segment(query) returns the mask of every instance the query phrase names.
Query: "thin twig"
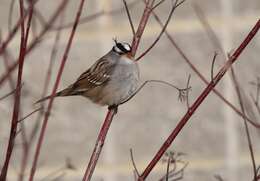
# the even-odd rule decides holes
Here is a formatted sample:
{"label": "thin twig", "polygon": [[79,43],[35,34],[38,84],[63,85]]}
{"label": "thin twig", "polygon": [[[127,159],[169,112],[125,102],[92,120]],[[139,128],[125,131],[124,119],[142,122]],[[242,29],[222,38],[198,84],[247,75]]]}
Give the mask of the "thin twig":
{"label": "thin twig", "polygon": [[225,61],[226,57],[226,55],[223,47],[216,34],[210,25],[206,17],[200,7],[194,2],[193,5],[193,7],[197,16],[198,16],[198,18],[204,28],[204,29],[206,32],[206,33],[213,44],[215,48],[217,48],[221,53],[223,57],[222,57],[224,61],[223,62]]}
{"label": "thin twig", "polygon": [[10,6],[9,7],[8,22],[8,31],[11,32],[12,21],[12,17],[13,13],[14,5],[15,0],[11,0]]}
{"label": "thin twig", "polygon": [[16,91],[16,89],[13,90],[5,95],[1,97],[0,96],[0,101],[1,101],[6,98],[15,93]]}
{"label": "thin twig", "polygon": [[[15,100],[13,109],[13,113],[9,138],[6,154],[4,163],[3,167],[1,171],[0,179],[1,181],[5,181],[6,179],[7,174],[10,160],[12,155],[17,129],[17,122],[19,117],[20,105],[21,91],[21,87],[23,68],[25,55],[27,43],[27,39],[26,35],[27,31],[27,29],[25,33],[25,28],[24,21],[22,21],[21,24],[21,36],[20,45],[19,64],[17,79],[17,82],[15,94]],[[21,19],[24,19],[24,7],[23,0],[19,0],[20,8],[20,15]],[[33,7],[30,7],[30,16],[32,16]],[[27,28],[28,30],[30,27],[30,22],[28,19]]]}
{"label": "thin twig", "polygon": [[260,115],[260,108],[259,104],[260,92],[260,79],[258,76],[257,79],[256,83],[252,82],[250,83],[256,86],[256,95],[254,99],[254,96],[251,94],[250,93],[251,98],[253,101],[257,110],[259,115]]}
{"label": "thin twig", "polygon": [[[176,49],[186,62],[192,69],[200,78],[207,86],[209,83],[209,82],[199,71],[192,62],[185,54],[181,49],[176,43],[172,36],[171,36],[167,30],[165,30],[165,33],[167,37],[175,49]],[[219,98],[231,108],[239,115],[242,117],[244,116],[242,112],[235,106],[224,97],[219,91],[214,88],[213,91]],[[260,124],[255,121],[252,120],[246,116],[246,118],[250,124],[257,128],[260,128]],[[163,25],[160,19],[155,12],[152,12],[154,17],[158,23],[159,23],[162,28],[163,26]]]}
{"label": "thin twig", "polygon": [[136,54],[136,52],[140,43],[141,38],[147,23],[149,18],[152,11],[152,8],[154,4],[154,0],[149,0],[146,2],[146,6],[145,8],[141,19],[137,30],[135,36],[133,38],[131,48],[132,46],[132,51],[131,53],[134,58]]}
{"label": "thin twig", "polygon": [[36,150],[34,155],[33,164],[30,173],[29,181],[33,181],[37,165],[38,157],[39,157],[40,151],[42,144],[44,138],[45,132],[47,125],[53,102],[55,93],[57,92],[58,87],[61,77],[63,71],[68,55],[72,42],[78,23],[83,7],[85,0],[81,0],[78,9],[73,28],[72,29],[69,38],[61,63],[58,73],[52,92],[50,100],[48,104],[46,113],[45,113],[43,122],[36,148]]}
{"label": "thin twig", "polygon": [[185,0],[183,0],[180,2],[177,1],[179,0],[176,0],[172,7],[167,19],[164,25],[161,30],[161,31],[155,40],[150,46],[147,50],[146,50],[137,58],[136,59],[137,62],[139,60],[148,53],[157,43],[160,39],[162,35],[165,31],[170,21],[173,14],[177,7],[181,5],[181,4],[185,2]]}
{"label": "thin twig", "polygon": [[[116,114],[117,110],[117,106],[113,107],[110,107],[108,111],[105,119],[103,123],[102,127],[100,131],[93,151],[86,170],[83,179],[83,181],[89,181],[91,178],[102,150],[103,145],[108,131],[114,116]],[[135,55],[138,47],[143,33],[149,18],[151,11],[152,6],[153,8],[154,0],[149,0],[147,3],[145,8],[141,19],[137,30],[134,37],[133,36],[132,45],[132,51],[131,53],[134,58]]]}
{"label": "thin twig", "polygon": [[[250,133],[246,119],[243,116],[244,122],[244,124],[247,138],[249,151],[250,151],[251,160],[253,169],[254,177],[254,181],[258,181],[256,179],[257,175],[255,159],[252,143]],[[233,67],[231,67],[231,73],[233,81],[239,102],[241,109],[243,114],[246,115],[246,111],[244,105],[242,97],[241,92],[242,91],[239,85],[238,81],[236,77],[235,72]]]}
{"label": "thin twig", "polygon": [[[0,55],[2,54],[7,46],[14,37],[16,34],[18,30],[21,25],[22,24],[23,24],[29,12],[29,10],[24,10],[24,14],[22,18],[21,16],[18,21],[16,23],[14,27],[10,32],[9,30],[9,33],[7,37],[2,43],[0,46]],[[37,0],[33,2],[32,5],[34,5],[38,2]]]}
{"label": "thin twig", "polygon": [[167,166],[165,179],[167,180],[165,181],[168,181],[169,177],[169,169],[171,161],[171,157],[168,157]]}
{"label": "thin twig", "polygon": [[214,67],[217,56],[217,52],[215,52],[214,55],[211,66],[211,81],[213,81],[214,75]]}
{"label": "thin twig", "polygon": [[[256,172],[256,166],[255,162],[253,149],[252,147],[252,143],[248,126],[246,118],[245,119],[246,112],[243,101],[241,93],[242,89],[240,87],[237,79],[235,73],[234,69],[231,65],[231,74],[235,88],[239,102],[243,115],[245,129],[249,148],[252,162],[253,167],[254,179],[255,181],[257,173]],[[208,22],[205,16],[202,11],[199,7],[198,5],[194,4],[194,8],[196,13],[208,36],[211,41],[211,42],[216,48],[220,49],[224,58],[226,57],[224,51],[223,47],[222,47],[220,42],[212,28]],[[213,80],[214,72],[213,74],[215,60],[217,55],[216,52],[215,53],[212,64],[211,71],[211,80]],[[228,56],[229,59],[232,57]]]}
{"label": "thin twig", "polygon": [[133,151],[134,150],[130,149],[130,156],[132,164],[134,168],[134,172],[139,178],[140,176],[140,175],[134,160]]}
{"label": "thin twig", "polygon": [[127,15],[131,28],[133,37],[134,35],[135,37],[135,30],[131,16],[130,11],[126,2],[126,0],[123,0],[124,6],[126,10]]}
{"label": "thin twig", "polygon": [[159,1],[156,5],[153,6],[152,10],[153,10],[160,6],[165,0],[163,0]]}
{"label": "thin twig", "polygon": [[[121,8],[111,10],[111,11],[102,10],[93,14],[83,17],[79,20],[79,25],[91,22],[91,21],[96,20],[96,19],[105,15],[115,15],[123,12],[124,8],[125,7],[119,7]],[[70,22],[63,25],[56,26],[54,25],[51,26],[50,30],[54,30],[55,31],[59,29],[66,29],[72,27],[74,22]],[[47,24],[45,18],[44,20],[44,16],[38,11],[36,11],[36,16],[40,22],[42,26],[46,26],[44,25]],[[130,9],[137,5],[140,1],[138,0],[136,0],[128,4],[128,8]]]}
{"label": "thin twig", "polygon": [[[189,100],[189,91],[187,91],[186,98],[186,103],[187,109],[188,111],[190,107]],[[190,83],[191,75],[189,74],[186,88],[187,90],[190,86]]]}
{"label": "thin twig", "polygon": [[19,120],[18,119],[18,123],[23,121],[32,115],[38,112],[39,111],[43,110],[43,107],[39,107],[41,108],[38,108],[33,111],[25,116]]}
{"label": "thin twig", "polygon": [[249,43],[251,41],[258,31],[260,27],[260,18],[247,36],[228,60],[220,70],[213,80],[204,90],[190,108],[190,111],[187,111],[187,112],[180,121],[163,144],[154,157],[150,162],[144,171],[139,179],[140,180],[145,180],[162,156],[169,147],[179,133],[190,119],[191,117],[200,105],[205,99],[217,84],[220,81],[227,71],[237,59],[239,56],[247,46]]}
{"label": "thin twig", "polygon": [[[6,71],[10,70],[9,69],[10,62],[14,62],[13,60],[15,59],[13,58],[8,50],[8,48],[7,48],[3,51],[3,55],[4,63]],[[15,88],[15,84],[16,84],[14,79],[12,75],[10,74],[9,73],[8,78],[9,84],[11,89],[14,90]]]}
{"label": "thin twig", "polygon": [[[63,0],[58,7],[54,13],[51,17],[48,22],[44,28],[39,34],[27,47],[26,51],[26,55],[28,55],[33,49],[39,43],[42,38],[50,29],[52,25],[56,20],[59,16],[60,13],[62,12],[66,5],[68,1],[69,0]],[[19,61],[18,60],[11,65],[10,64],[9,70],[1,77],[0,78],[0,87],[1,87],[3,83],[9,76],[9,74],[10,74],[15,70],[19,63]],[[0,49],[0,55],[1,53],[1,47]]]}
{"label": "thin twig", "polygon": [[134,90],[136,91],[130,95],[126,100],[122,101],[119,105],[123,104],[127,102],[133,98],[147,83],[160,83],[171,87],[179,91],[179,96],[178,96],[181,101],[184,94],[183,92],[190,91],[188,90],[192,87],[188,87],[183,89],[179,88],[176,86],[172,84],[162,80],[146,80],[145,82],[140,85],[142,86],[138,86],[140,87],[136,89],[138,90]]}

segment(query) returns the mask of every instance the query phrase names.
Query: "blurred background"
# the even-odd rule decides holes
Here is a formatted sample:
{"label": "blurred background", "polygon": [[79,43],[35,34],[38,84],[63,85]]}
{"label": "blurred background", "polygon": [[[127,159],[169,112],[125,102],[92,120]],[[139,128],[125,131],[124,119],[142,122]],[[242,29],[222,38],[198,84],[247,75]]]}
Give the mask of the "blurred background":
{"label": "blurred background", "polygon": [[[140,173],[144,169],[167,137],[187,110],[186,104],[178,101],[178,92],[166,86],[159,84],[148,84],[129,102],[121,106],[112,123],[101,156],[94,174],[93,180],[117,181],[122,180],[134,180],[133,169],[129,150],[132,149],[137,167]],[[201,181],[218,180],[215,175],[220,175],[225,181],[252,180],[253,176],[252,166],[243,119],[212,92],[195,113],[173,143],[170,149],[175,152],[185,153],[180,159],[187,163],[182,180],[189,181]],[[105,117],[107,108],[96,105],[82,97],[55,98],[54,106],[49,120],[36,174],[35,180],[81,180],[93,149],[100,128]],[[178,45],[190,60],[206,78],[210,80],[212,59],[215,51],[220,52],[211,42],[194,9],[194,5],[198,6],[205,15],[212,28],[217,35],[226,54],[236,49],[259,18],[260,14],[260,1],[256,0],[245,1],[241,0],[188,0],[175,10],[172,20],[167,29]],[[99,58],[110,50],[114,43],[112,39],[115,37],[120,41],[132,42],[132,34],[122,0],[87,0],[84,7],[82,18],[103,11],[107,13],[94,19],[78,26],[63,74],[59,89],[63,89],[69,85],[83,72]],[[158,79],[173,83],[181,88],[186,87],[187,80],[190,73],[192,90],[189,95],[190,105],[206,86],[184,60],[164,34],[156,45],[139,63],[142,81],[150,79]],[[26,58],[24,69],[21,105],[21,118],[40,106],[32,104],[41,97],[45,79],[57,30],[51,30],[43,37],[38,45]],[[255,111],[249,94],[256,94],[256,87],[249,82],[255,82],[260,75],[259,51],[260,47],[260,34],[258,33],[239,58],[238,62],[234,66],[237,77],[248,101],[247,110]],[[0,166],[2,167],[8,141],[13,108],[13,95],[0,101]],[[20,170],[23,153],[23,134],[18,134],[7,180],[17,180]],[[161,29],[156,20],[151,16],[141,42],[137,55],[145,51],[157,37]],[[53,61],[52,72],[48,94],[51,92],[71,28],[62,29],[57,55]],[[228,73],[217,87],[224,97],[239,108],[237,96],[232,82]],[[11,0],[0,0],[0,27],[3,40],[8,34],[8,20]],[[33,129],[38,129],[43,119],[36,113],[24,121],[18,128],[24,130],[28,140]],[[37,10],[47,21],[61,1],[55,1],[39,1],[36,5]],[[145,5],[141,1],[128,1],[129,6],[135,27],[137,27]],[[257,166],[260,162],[260,131],[249,125]],[[73,22],[80,0],[69,1],[64,16],[64,23]],[[18,33],[8,46],[9,54],[16,60],[19,54],[20,34]],[[159,180],[166,172],[167,163],[159,163],[147,180]],[[172,2],[170,0],[164,2],[155,10],[164,22],[168,16]],[[35,142],[38,138],[38,131],[33,140],[26,171],[26,181],[31,165],[32,157],[35,151]],[[15,0],[12,18],[12,28],[19,17],[19,3]],[[10,81],[6,81],[0,88],[0,97],[13,89]],[[223,57],[219,55],[216,60],[214,72],[217,72],[224,61]],[[0,59],[1,64],[0,70],[1,76],[6,71],[2,55]],[[42,30],[38,21],[35,30],[36,35]],[[259,120],[259,114],[251,114],[252,120]],[[12,73],[12,80],[16,80],[17,72]],[[182,167],[180,162],[177,169]]]}

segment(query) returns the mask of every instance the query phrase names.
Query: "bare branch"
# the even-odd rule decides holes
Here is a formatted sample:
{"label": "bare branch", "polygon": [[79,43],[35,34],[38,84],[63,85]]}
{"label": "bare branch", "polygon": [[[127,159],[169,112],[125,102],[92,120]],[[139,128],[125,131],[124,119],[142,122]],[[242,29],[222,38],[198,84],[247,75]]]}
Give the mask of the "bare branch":
{"label": "bare branch", "polygon": [[56,80],[54,85],[49,103],[47,108],[47,112],[45,113],[43,122],[40,134],[36,148],[36,151],[34,155],[33,163],[30,174],[29,181],[33,181],[33,180],[35,173],[38,159],[44,136],[48,121],[54,98],[54,96],[57,90],[61,77],[63,71],[68,55],[72,42],[81,14],[85,0],[81,0],[78,9],[73,28],[72,28],[67,45],[66,46],[65,51],[63,55],[61,63]]}
{"label": "bare branch", "polygon": [[[173,46],[180,54],[186,62],[192,69],[200,78],[206,85],[209,85],[209,83],[206,78],[202,75],[192,62],[185,54],[181,49],[176,43],[172,36],[171,36],[167,30],[165,30],[165,33],[167,37]],[[217,96],[231,108],[239,115],[242,117],[245,116],[241,111],[224,97],[219,91],[214,88],[213,91]],[[254,126],[255,127],[260,128],[260,124],[255,121],[251,120],[250,118],[246,116],[246,118],[250,124]],[[160,19],[157,15],[156,13],[152,12],[154,17],[158,23],[159,23],[162,28],[163,26],[163,24]]]}
{"label": "bare branch", "polygon": [[153,6],[152,10],[153,10],[160,6],[165,0],[160,0],[157,4]]}
{"label": "bare branch", "polygon": [[214,67],[217,55],[217,52],[215,52],[214,55],[211,66],[211,81],[213,81],[214,75]]}
{"label": "bare branch", "polygon": [[184,3],[185,0],[184,0],[180,2],[177,1],[179,0],[176,0],[170,12],[166,21],[166,22],[162,28],[161,32],[159,34],[155,40],[150,46],[150,47],[141,54],[136,60],[137,61],[139,60],[149,52],[156,44],[160,39],[162,35],[165,31],[170,21],[173,14],[177,7],[183,3]]}
{"label": "bare branch", "polygon": [[126,2],[126,0],[123,0],[124,6],[125,7],[128,18],[131,28],[133,36],[135,36],[135,30],[132,19],[130,13],[128,6]]}
{"label": "bare branch", "polygon": [[[109,128],[114,116],[117,112],[117,105],[115,106],[110,106],[107,113],[106,117],[104,121],[98,137],[93,151],[89,162],[83,178],[83,181],[88,180],[90,180],[94,171],[97,162],[99,158],[100,153],[101,153],[104,142]],[[136,52],[140,42],[143,33],[149,18],[151,11],[152,6],[153,8],[154,0],[148,0],[141,19],[136,33],[135,34],[132,41],[132,51],[131,53],[133,57],[136,55]]]}
{"label": "bare branch", "polygon": [[35,109],[35,110],[28,114],[24,117],[19,120],[18,119],[18,123],[23,121],[32,115],[39,111],[43,110],[43,107],[42,107]]}
{"label": "bare branch", "polygon": [[[187,109],[188,111],[190,107],[189,100],[189,91],[187,91],[186,98],[186,103]],[[189,75],[186,88],[187,90],[190,86],[190,82],[191,76],[189,73]]]}
{"label": "bare branch", "polygon": [[[17,127],[20,109],[21,89],[23,70],[23,68],[26,51],[28,38],[28,33],[30,28],[32,15],[33,13],[33,8],[34,4],[33,2],[29,8],[29,17],[27,23],[27,27],[25,30],[25,25],[24,21],[21,21],[21,31],[20,50],[18,63],[19,65],[18,69],[17,82],[15,94],[15,98],[13,110],[13,114],[11,123],[11,127],[8,144],[4,163],[3,167],[1,171],[0,180],[6,180],[9,164],[12,155],[17,129]],[[20,14],[21,20],[24,20],[24,5],[23,0],[19,0],[20,8]]]}
{"label": "bare branch", "polygon": [[[256,176],[257,178],[257,173],[255,159],[252,143],[250,133],[248,126],[247,121],[245,117],[243,117],[244,121],[244,124],[247,138],[248,144],[248,146],[250,153],[252,164],[254,176],[254,181],[257,181]],[[242,89],[240,87],[234,71],[234,69],[235,68],[231,67],[231,73],[237,95],[241,109],[243,114],[246,115],[246,111],[244,105],[241,93]]]}
{"label": "bare branch", "polygon": [[15,89],[5,95],[1,97],[0,96],[0,101],[1,101],[6,98],[15,93],[17,89]]}
{"label": "bare branch", "polygon": [[177,90],[178,90],[179,94],[179,96],[178,96],[180,100],[183,100],[183,98],[186,94],[185,92],[189,91],[191,87],[185,88],[183,89],[179,88],[176,86],[172,84],[165,81],[159,80],[148,80],[146,81],[139,86],[140,87],[125,100],[118,105],[120,105],[125,103],[132,99],[147,83],[160,83],[171,87]]}
{"label": "bare branch", "polygon": [[140,176],[140,175],[134,160],[133,151],[134,150],[130,149],[130,155],[132,164],[134,168],[134,172],[139,178]]}
{"label": "bare branch", "polygon": [[229,59],[220,70],[218,73],[210,83],[204,90],[186,113],[179,122],[175,128],[168,137],[163,144],[154,157],[150,162],[144,171],[139,179],[140,180],[145,180],[146,178],[150,173],[154,167],[171,144],[185,125],[190,119],[193,114],[217,84],[220,81],[227,71],[238,58],[239,56],[247,46],[256,34],[258,31],[260,27],[260,19],[259,19],[249,33]]}

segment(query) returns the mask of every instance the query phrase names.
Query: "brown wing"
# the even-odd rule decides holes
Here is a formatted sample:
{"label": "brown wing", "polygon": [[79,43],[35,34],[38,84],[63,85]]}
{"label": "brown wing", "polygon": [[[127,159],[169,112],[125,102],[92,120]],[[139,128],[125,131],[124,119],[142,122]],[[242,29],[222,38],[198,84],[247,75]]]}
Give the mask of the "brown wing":
{"label": "brown wing", "polygon": [[[58,96],[64,96],[79,95],[89,90],[98,86],[100,86],[105,83],[110,79],[114,66],[113,64],[109,62],[106,58],[103,57],[88,69],[87,71],[80,75],[76,82],[67,88],[61,91],[56,93],[55,97]],[[35,104],[46,100],[50,98],[52,96],[47,96],[37,101]]]}
{"label": "brown wing", "polygon": [[113,64],[110,63],[107,59],[103,58],[102,58],[89,68],[87,71],[80,75],[76,82],[71,86],[68,88],[72,89],[70,90],[71,94],[78,94],[82,92],[84,92],[101,85],[105,83],[110,79],[112,71],[113,71]]}

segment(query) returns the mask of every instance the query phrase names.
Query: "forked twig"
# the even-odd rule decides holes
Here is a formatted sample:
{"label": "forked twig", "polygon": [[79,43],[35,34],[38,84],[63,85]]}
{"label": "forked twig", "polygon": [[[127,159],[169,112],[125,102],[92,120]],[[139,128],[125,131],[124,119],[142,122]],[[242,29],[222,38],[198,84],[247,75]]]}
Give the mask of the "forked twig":
{"label": "forked twig", "polygon": [[150,162],[144,171],[141,175],[138,180],[145,180],[162,156],[169,147],[179,133],[190,119],[193,114],[217,84],[220,81],[227,71],[237,59],[239,56],[247,46],[249,43],[251,41],[258,31],[260,27],[260,18],[247,36],[228,60],[220,70],[218,73],[210,83],[204,90],[192,105],[190,108],[179,122],[175,128],[163,144],[154,157]]}
{"label": "forked twig", "polygon": [[162,35],[165,31],[170,21],[173,14],[177,7],[181,5],[181,4],[185,2],[185,0],[183,0],[180,2],[177,0],[175,0],[175,3],[174,3],[172,8],[165,23],[162,28],[161,31],[155,40],[150,46],[150,47],[145,50],[137,59],[136,57],[136,61],[140,60],[140,59],[148,53],[156,44],[160,39]]}
{"label": "forked twig", "polygon": [[129,22],[131,27],[133,37],[134,35],[135,37],[135,30],[132,19],[130,13],[130,11],[126,2],[126,0],[123,0],[124,6],[125,7]]}
{"label": "forked twig", "polygon": [[[253,167],[254,179],[255,181],[256,179],[256,175],[257,175],[256,171],[256,167],[253,149],[252,147],[252,143],[250,134],[247,121],[245,117],[246,113],[246,108],[245,110],[244,102],[242,98],[242,91],[243,91],[240,87],[236,76],[235,73],[233,66],[231,66],[231,74],[232,78],[235,88],[239,102],[240,107],[242,111],[243,115],[245,129],[250,153]],[[195,3],[194,7],[197,14],[210,40],[214,47],[218,48],[221,51],[224,58],[226,57],[224,51],[223,47],[222,47],[220,42],[212,28],[208,22],[206,18],[200,8]],[[213,82],[213,72],[215,60],[217,55],[216,52],[215,53],[212,64],[211,73],[211,79]],[[231,58],[229,54],[228,55],[229,60]]]}
{"label": "forked twig", "polygon": [[[59,15],[63,10],[65,8],[68,1],[69,0],[62,0],[62,1],[58,7],[57,8],[55,12],[50,18],[46,25],[43,29],[39,34],[38,36],[34,38],[32,42],[28,45],[26,51],[26,55],[28,55],[33,49],[39,43],[42,38],[50,29],[52,25],[56,20],[59,16]],[[18,60],[11,65],[10,64],[8,71],[1,77],[0,78],[0,88],[3,83],[16,68],[18,66],[19,62]],[[2,44],[2,48],[4,45],[4,49],[5,48],[4,44]],[[1,46],[0,48],[0,55],[1,53]],[[21,22],[23,22],[22,20]]]}
{"label": "forked twig", "polygon": [[52,92],[50,100],[48,104],[46,113],[45,113],[43,122],[36,148],[36,150],[34,155],[33,164],[30,173],[29,181],[33,181],[37,165],[38,159],[40,152],[40,151],[44,137],[48,121],[54,98],[54,96],[57,90],[61,77],[63,71],[68,55],[72,42],[81,14],[85,0],[81,0],[78,8],[77,15],[76,14],[74,25],[71,31],[68,42],[67,43],[62,59],[58,73]]}
{"label": "forked twig", "polygon": [[[79,25],[83,24],[88,23],[93,20],[97,20],[96,19],[105,15],[115,15],[119,13],[123,12],[124,8],[125,7],[119,7],[121,8],[111,10],[111,11],[102,10],[93,14],[89,15],[85,17],[82,17],[79,21]],[[65,24],[57,26],[53,25],[51,26],[50,30],[54,30],[55,31],[59,29],[65,29],[69,28],[73,26],[73,22],[70,22]],[[43,15],[38,11],[36,11],[36,16],[40,22],[42,26],[45,26],[47,24],[45,19]],[[134,7],[134,6],[140,2],[139,0],[135,0],[135,1],[129,3],[128,5],[128,9],[130,9]]]}
{"label": "forked twig", "polygon": [[[252,164],[253,169],[254,177],[253,181],[257,181],[256,176],[257,178],[257,174],[255,158],[253,149],[252,142],[248,125],[247,121],[243,116],[244,122],[244,124],[247,138],[248,146],[250,153]],[[243,114],[246,115],[246,111],[244,105],[241,93],[242,90],[239,85],[238,81],[236,77],[235,72],[233,67],[231,67],[231,73],[237,95],[241,109]]]}
{"label": "forked twig", "polygon": [[134,172],[136,176],[137,175],[139,178],[140,176],[140,175],[134,160],[133,151],[134,150],[130,149],[130,156],[132,164],[134,168]]}
{"label": "forked twig", "polygon": [[[116,114],[117,110],[117,106],[113,107],[109,107],[107,114],[100,131],[93,151],[83,178],[83,181],[89,181],[91,178],[102,150],[105,139],[111,123],[115,114]],[[136,52],[140,42],[143,33],[149,18],[151,11],[152,6],[153,8],[154,0],[148,0],[138,27],[138,28],[132,41],[132,51],[131,53],[133,57],[136,55]]]}
{"label": "forked twig", "polygon": [[[165,33],[167,37],[173,46],[180,54],[186,62],[192,69],[200,78],[207,86],[209,83],[205,77],[204,77],[190,60],[176,43],[172,36],[171,36],[167,30],[165,30]],[[248,117],[242,113],[239,109],[226,99],[219,91],[214,88],[213,91],[219,98],[231,108],[239,115],[242,117],[245,116],[248,122],[255,127],[260,128],[260,124],[255,121],[253,121]],[[163,24],[160,19],[155,12],[152,12],[153,15],[156,20],[160,25],[162,28],[163,26]]]}
{"label": "forked twig", "polygon": [[[23,72],[23,68],[26,51],[28,38],[29,29],[30,29],[32,15],[33,13],[33,9],[34,3],[32,3],[29,8],[29,17],[27,23],[26,30],[24,21],[21,21],[21,31],[20,48],[18,64],[19,64],[18,71],[16,87],[15,96],[12,119],[11,123],[11,127],[10,131],[8,144],[4,163],[2,170],[1,169],[0,180],[1,180],[5,181],[7,175],[9,164],[12,154],[14,146],[16,134],[17,134],[17,126],[19,117],[20,109],[21,89],[22,78]],[[24,5],[23,0],[19,0],[20,10],[20,19],[24,20]]]}
{"label": "forked twig", "polygon": [[125,103],[132,99],[147,83],[160,83],[171,87],[179,91],[179,100],[183,101],[184,99],[184,95],[186,95],[185,92],[189,91],[191,87],[185,88],[183,89],[179,88],[176,86],[172,84],[162,80],[146,80],[145,82],[140,85],[142,86],[138,86],[140,87],[136,89],[138,90],[135,90],[135,92],[131,94],[132,95],[125,100],[118,105],[120,105]]}

